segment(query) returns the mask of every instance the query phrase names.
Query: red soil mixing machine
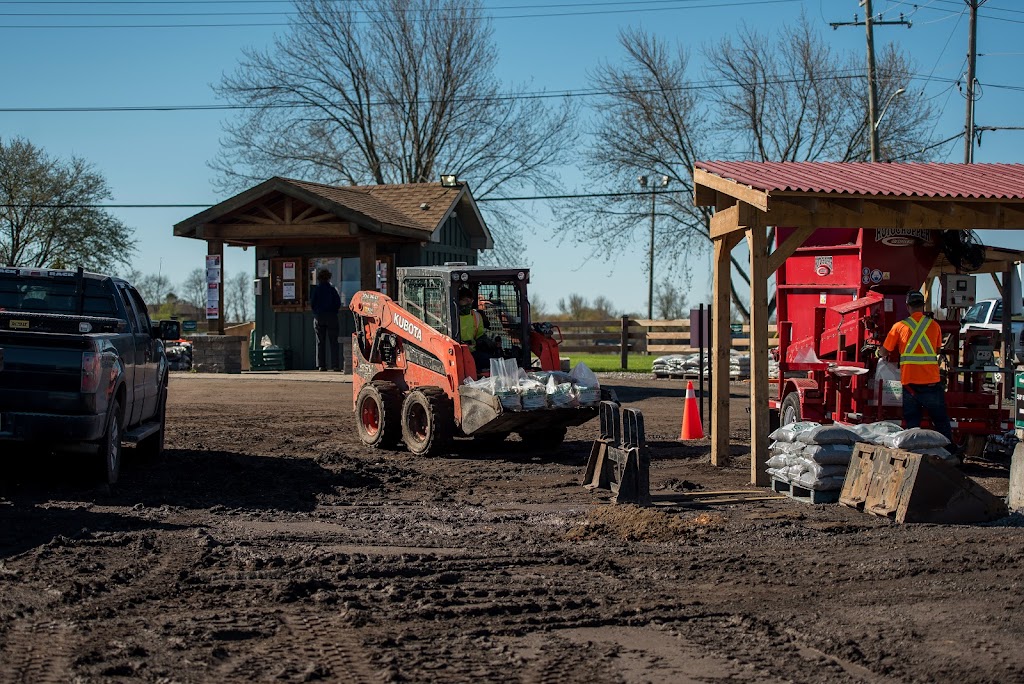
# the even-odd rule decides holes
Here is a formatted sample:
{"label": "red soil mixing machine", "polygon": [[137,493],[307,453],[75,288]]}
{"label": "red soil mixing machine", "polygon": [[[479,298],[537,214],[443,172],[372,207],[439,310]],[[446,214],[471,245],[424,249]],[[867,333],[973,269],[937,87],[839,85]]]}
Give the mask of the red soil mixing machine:
{"label": "red soil mixing machine", "polygon": [[[876,376],[876,350],[894,324],[908,315],[905,300],[908,291],[921,289],[941,254],[939,231],[839,228],[816,230],[776,273],[779,379],[769,404],[783,424],[801,420],[852,424],[901,419],[902,409],[894,386]],[[993,371],[991,351],[998,348],[998,333],[977,330],[961,336],[958,320],[938,321],[944,341],[940,355],[940,367],[946,383],[946,399],[956,442],[979,456],[989,435],[1001,435],[1009,429],[1009,408],[1002,408],[1003,374]],[[783,242],[794,230],[782,228],[777,231],[777,243]]]}

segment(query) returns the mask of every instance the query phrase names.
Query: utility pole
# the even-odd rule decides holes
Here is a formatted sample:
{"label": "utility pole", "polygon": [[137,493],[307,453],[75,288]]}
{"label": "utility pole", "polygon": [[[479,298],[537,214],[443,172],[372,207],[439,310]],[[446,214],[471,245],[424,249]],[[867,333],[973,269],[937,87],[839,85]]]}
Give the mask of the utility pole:
{"label": "utility pole", "polygon": [[970,10],[969,39],[967,61],[966,104],[966,114],[964,148],[964,163],[968,164],[973,163],[973,153],[975,128],[974,121],[974,107],[975,101],[974,86],[976,78],[976,47],[977,25],[977,9],[987,0],[965,0]]}
{"label": "utility pole", "polygon": [[[650,178],[651,200],[650,225],[650,235],[648,259],[649,276],[648,289],[648,319],[653,319],[653,302],[654,286],[653,282],[654,272],[655,224],[656,204],[656,192],[658,187],[667,187],[669,180],[668,175],[663,175],[657,178]],[[645,189],[648,185],[648,178],[645,174],[638,177],[639,184]]]}
{"label": "utility pole", "polygon": [[873,31],[873,25],[905,25],[910,29],[912,22],[905,19],[901,12],[899,21],[883,21],[880,14],[877,19],[873,17],[872,0],[860,0],[859,5],[865,7],[865,18],[864,22],[859,22],[854,14],[854,22],[829,22],[834,30],[841,26],[858,26],[862,24],[866,27],[868,94],[868,123],[870,154],[870,161],[874,162],[878,161],[878,142],[877,125],[878,119],[876,115],[877,105],[877,88]]}

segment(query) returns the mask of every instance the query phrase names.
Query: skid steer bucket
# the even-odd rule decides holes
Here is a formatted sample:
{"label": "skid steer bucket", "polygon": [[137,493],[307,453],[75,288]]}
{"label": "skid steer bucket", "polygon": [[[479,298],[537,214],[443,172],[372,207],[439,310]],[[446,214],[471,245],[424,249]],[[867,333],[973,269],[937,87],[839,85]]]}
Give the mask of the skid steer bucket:
{"label": "skid steer bucket", "polygon": [[971,523],[993,520],[1008,514],[1005,503],[951,465],[937,457],[918,454],[902,450],[857,443],[855,447],[839,502],[877,516],[887,517],[899,523]]}
{"label": "skid steer bucket", "polygon": [[643,414],[637,409],[624,409],[620,421],[619,408],[616,402],[604,401],[600,405],[600,437],[594,441],[585,472],[583,484],[588,490],[601,489],[613,492],[613,504],[630,503],[642,506],[650,506],[649,467],[650,460],[645,443]]}

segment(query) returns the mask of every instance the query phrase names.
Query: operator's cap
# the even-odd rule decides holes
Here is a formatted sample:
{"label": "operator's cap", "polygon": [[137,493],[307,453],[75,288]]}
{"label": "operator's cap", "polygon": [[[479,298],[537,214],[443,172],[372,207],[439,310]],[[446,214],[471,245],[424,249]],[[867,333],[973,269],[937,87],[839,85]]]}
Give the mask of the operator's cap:
{"label": "operator's cap", "polygon": [[907,305],[923,306],[925,302],[925,296],[919,291],[915,290],[908,293],[906,299]]}

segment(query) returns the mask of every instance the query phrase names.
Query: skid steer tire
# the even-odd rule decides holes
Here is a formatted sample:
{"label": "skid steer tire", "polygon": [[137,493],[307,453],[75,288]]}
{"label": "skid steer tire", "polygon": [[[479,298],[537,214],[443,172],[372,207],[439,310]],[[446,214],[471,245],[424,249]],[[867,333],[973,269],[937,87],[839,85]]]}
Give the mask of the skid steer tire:
{"label": "skid steer tire", "polygon": [[531,450],[542,451],[554,451],[563,443],[568,428],[562,427],[555,427],[536,431],[528,431],[520,432],[520,437],[527,448]]}
{"label": "skid steer tire", "polygon": [[400,390],[394,383],[387,381],[374,381],[363,385],[357,397],[355,410],[358,435],[362,443],[373,448],[394,449],[401,440],[402,431],[401,424],[402,403]]}
{"label": "skid steer tire", "polygon": [[454,411],[451,401],[441,389],[432,387],[424,387],[408,393],[402,405],[402,437],[409,451],[417,456],[434,456],[448,445],[453,434]]}

